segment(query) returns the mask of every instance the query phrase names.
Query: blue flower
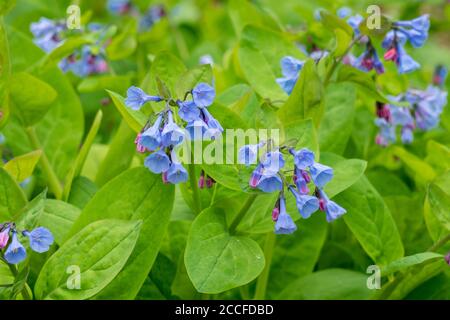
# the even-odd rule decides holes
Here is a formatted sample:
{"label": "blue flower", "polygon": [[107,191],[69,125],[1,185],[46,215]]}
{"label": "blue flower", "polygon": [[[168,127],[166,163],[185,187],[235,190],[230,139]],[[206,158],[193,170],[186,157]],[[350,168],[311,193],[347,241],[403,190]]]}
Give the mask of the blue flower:
{"label": "blue flower", "polygon": [[263,170],[263,166],[260,164],[259,163],[252,173],[251,178],[250,176],[249,184],[252,188],[256,188],[262,176]]}
{"label": "blue flower", "polygon": [[252,164],[256,163],[258,153],[258,149],[264,144],[260,143],[260,144],[248,145],[243,146],[239,149],[238,158],[238,163],[247,165],[248,166]]}
{"label": "blue flower", "polygon": [[7,262],[11,264],[15,264],[19,263],[25,259],[26,257],[26,251],[23,245],[18,241],[16,232],[13,232],[12,236],[12,240],[10,244],[6,250],[4,257]]}
{"label": "blue flower", "polygon": [[149,170],[156,174],[159,174],[168,170],[170,166],[171,162],[169,158],[165,152],[161,150],[158,151],[151,154],[145,159],[144,164]]}
{"label": "blue flower", "polygon": [[30,28],[31,33],[32,33],[35,38],[41,38],[48,35],[52,35],[59,33],[63,29],[53,20],[43,17],[42,16],[38,22],[31,23]]}
{"label": "blue flower", "polygon": [[378,119],[375,119],[375,123],[379,128],[380,129],[378,134],[376,138],[376,142],[377,144],[382,146],[386,146],[396,141],[396,137],[395,126],[394,126],[385,120],[387,119],[380,118],[376,118]]}
{"label": "blue flower", "polygon": [[319,201],[316,197],[308,195],[303,195],[299,193],[291,186],[290,185],[289,189],[296,199],[296,203],[298,210],[302,217],[306,219],[308,218],[315,212],[319,209]]}
{"label": "blue flower", "polygon": [[148,95],[141,89],[137,87],[133,86],[127,90],[127,97],[125,100],[125,104],[129,107],[134,110],[139,110],[146,102],[151,101],[157,102],[162,101],[162,98],[161,98],[157,96],[152,96]]}
{"label": "blue flower", "polygon": [[204,65],[208,65],[208,64],[212,66],[214,64],[214,60],[212,56],[208,54],[204,54],[206,55],[202,55],[199,59],[199,64]]}
{"label": "blue flower", "polygon": [[199,119],[200,115],[200,111],[196,105],[193,101],[187,101],[183,102],[181,101],[177,101],[179,108],[178,115],[179,113],[180,118],[187,122],[195,121],[195,120]]}
{"label": "blue flower", "polygon": [[319,189],[318,192],[321,203],[322,203],[320,207],[326,214],[326,218],[328,222],[334,221],[335,220],[341,216],[346,213],[346,210],[334,202],[329,199],[323,190]]}
{"label": "blue flower", "polygon": [[194,102],[197,106],[201,108],[210,106],[213,102],[215,97],[215,92],[214,88],[209,85],[205,83],[200,83],[192,90],[192,94],[193,96]]}
{"label": "blue flower", "polygon": [[212,116],[206,108],[202,108],[201,111],[204,121],[207,126],[207,129],[205,133],[205,138],[215,139],[217,137],[221,135],[221,134],[224,130],[220,123]]}
{"label": "blue flower", "polygon": [[203,138],[204,133],[208,130],[208,127],[204,121],[200,119],[197,120],[193,121],[192,121],[187,124],[185,128],[186,130],[189,134],[189,138],[192,140],[202,140]]}
{"label": "blue flower", "polygon": [[297,151],[293,150],[295,149],[290,149],[290,153],[294,156],[294,160],[295,166],[299,169],[305,170],[314,164],[315,157],[314,152],[306,148],[302,148],[301,150]]}
{"label": "blue flower", "polygon": [[307,185],[310,181],[310,177],[307,171],[299,169],[295,166],[293,180],[298,189],[298,193],[303,194],[309,194],[309,189]]}
{"label": "blue flower", "polygon": [[410,112],[410,109],[405,107],[396,107],[394,106],[390,108],[390,113],[391,123],[394,125],[406,126],[407,125],[414,125],[414,120]]}
{"label": "blue flower", "polygon": [[430,26],[429,15],[423,15],[415,19],[408,21],[397,21],[392,24],[401,32],[406,35],[412,46],[417,48],[423,46],[428,37],[428,31]]}
{"label": "blue flower", "polygon": [[352,16],[347,19],[347,23],[351,26],[354,32],[356,37],[358,37],[360,34],[361,33],[359,28],[360,24],[364,21],[364,19],[361,15],[357,14],[357,15]]}
{"label": "blue flower", "polygon": [[310,168],[310,172],[312,179],[314,183],[317,187],[322,188],[332,179],[333,175],[333,170],[331,167],[323,165],[319,163],[314,163]]}
{"label": "blue flower", "polygon": [[141,18],[140,22],[139,23],[139,30],[141,31],[145,31],[149,29],[158,21],[163,17],[167,14],[166,13],[163,6],[161,5],[155,5],[150,8]]}
{"label": "blue flower", "polygon": [[257,184],[257,187],[264,192],[271,193],[271,192],[280,191],[282,190],[283,184],[281,179],[278,174],[269,173],[267,174],[263,173]]}
{"label": "blue flower", "polygon": [[406,126],[402,128],[401,133],[401,139],[404,144],[408,144],[412,143],[414,137],[413,136],[413,127],[409,126]]}
{"label": "blue flower", "polygon": [[275,226],[275,233],[278,234],[291,234],[297,230],[297,226],[296,225],[290,216],[286,211],[286,206],[284,197],[281,197],[279,201],[280,203],[280,212],[277,218],[277,220]]}
{"label": "blue flower", "polygon": [[412,57],[408,55],[402,46],[398,46],[398,58],[397,62],[399,73],[402,74],[409,73],[416,70],[420,68],[420,64],[414,60],[413,59]]}
{"label": "blue flower", "polygon": [[144,147],[150,151],[154,151],[155,150],[160,146],[161,142],[161,124],[163,116],[163,114],[160,114],[157,118],[155,122],[152,127],[149,128],[142,133],[139,140],[139,144]]}
{"label": "blue flower", "polygon": [[351,9],[348,7],[342,7],[337,10],[337,16],[342,19],[348,16],[352,13],[352,9]]}
{"label": "blue flower", "polygon": [[384,60],[390,60],[396,63],[400,74],[408,73],[420,68],[420,64],[411,58],[406,52],[404,48],[405,43],[407,38],[403,33],[393,30],[389,31],[384,38],[382,45],[384,48],[389,50],[384,54]]}
{"label": "blue flower", "polygon": [[180,163],[174,162],[173,162],[167,172],[167,176],[166,177],[168,182],[175,184],[186,182],[188,179],[188,174],[186,170]]}
{"label": "blue flower", "polygon": [[437,86],[442,86],[445,82],[448,72],[447,68],[441,65],[440,65],[436,67],[433,78],[433,84]]}
{"label": "blue flower", "polygon": [[372,45],[368,45],[365,51],[354,61],[353,66],[359,69],[360,70],[367,72],[373,69],[375,69],[378,74],[384,73],[384,67],[378,56],[378,55],[375,49]]}
{"label": "blue flower", "polygon": [[53,244],[54,240],[52,233],[47,229],[43,227],[34,228],[31,232],[25,231],[22,233],[29,238],[30,244],[31,249],[36,252],[41,253],[48,251],[51,245]]}
{"label": "blue flower", "polygon": [[291,94],[297,80],[300,72],[304,64],[304,61],[301,61],[291,56],[287,56],[282,58],[280,62],[281,66],[282,72],[283,77],[276,79],[277,82],[281,87],[287,94]]}
{"label": "blue flower", "polygon": [[124,14],[130,10],[131,8],[131,2],[128,0],[108,0],[108,4],[107,7],[109,11],[115,14]]}
{"label": "blue flower", "polygon": [[272,174],[277,173],[280,169],[284,167],[285,163],[284,157],[283,156],[281,152],[277,151],[271,151],[267,153],[266,153],[261,160],[261,164],[263,165],[265,172]]}
{"label": "blue flower", "polygon": [[182,143],[184,139],[185,133],[173,120],[172,110],[167,112],[168,118],[168,120],[163,129],[161,135],[161,142],[163,146],[167,147],[172,146],[176,146]]}

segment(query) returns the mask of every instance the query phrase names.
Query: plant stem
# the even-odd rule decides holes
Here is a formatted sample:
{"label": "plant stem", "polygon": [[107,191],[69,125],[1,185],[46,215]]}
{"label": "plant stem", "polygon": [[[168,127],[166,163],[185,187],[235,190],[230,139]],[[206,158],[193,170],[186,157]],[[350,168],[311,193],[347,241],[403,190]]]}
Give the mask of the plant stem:
{"label": "plant stem", "polygon": [[255,297],[253,298],[256,300],[264,300],[266,295],[267,284],[269,276],[271,264],[276,238],[275,234],[273,232],[269,232],[266,237],[264,249],[265,261],[265,266],[262,272],[259,276],[256,285]]}
{"label": "plant stem", "polygon": [[327,85],[334,72],[338,65],[342,62],[343,58],[347,55],[355,44],[359,41],[360,41],[363,36],[364,35],[361,35],[353,39],[346,50],[343,55],[341,55],[338,59],[334,60],[333,64],[326,76],[324,83],[324,85]]}
{"label": "plant stem", "polygon": [[46,155],[45,152],[41,146],[36,133],[34,127],[27,127],[26,131],[32,147],[37,150],[41,150],[42,154],[40,158],[41,168],[43,172],[47,179],[50,189],[54,194],[56,199],[60,200],[62,197],[63,189],[56,174],[51,165],[49,160]]}
{"label": "plant stem", "polygon": [[257,194],[253,194],[248,197],[248,198],[241,209],[236,215],[233,219],[230,225],[229,230],[230,234],[234,233],[237,227],[255,200],[257,196]]}
{"label": "plant stem", "polygon": [[[18,274],[18,270],[16,265],[11,264],[6,261],[3,256],[3,254],[2,252],[0,257],[3,262],[8,265],[9,268],[14,278],[16,278]],[[25,300],[32,300],[31,297],[28,292],[26,285],[25,285],[22,290],[22,295]]]}
{"label": "plant stem", "polygon": [[450,234],[448,234],[437,242],[426,251],[428,251],[433,252],[431,251],[436,251],[446,244],[446,243],[450,241]]}
{"label": "plant stem", "polygon": [[189,173],[188,171],[190,183],[193,199],[194,210],[197,214],[201,212],[202,209],[200,196],[196,177],[196,174],[194,162],[194,155],[192,150],[191,153],[191,160],[188,166]]}

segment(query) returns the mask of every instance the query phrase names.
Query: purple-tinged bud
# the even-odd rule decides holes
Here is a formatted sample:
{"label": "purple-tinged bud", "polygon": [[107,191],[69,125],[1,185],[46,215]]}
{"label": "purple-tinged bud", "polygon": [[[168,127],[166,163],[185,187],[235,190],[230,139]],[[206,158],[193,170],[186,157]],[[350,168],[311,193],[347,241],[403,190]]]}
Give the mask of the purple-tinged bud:
{"label": "purple-tinged bud", "polygon": [[205,187],[205,179],[204,172],[202,169],[198,182],[198,186],[201,190],[202,189]]}
{"label": "purple-tinged bud", "polygon": [[8,227],[0,233],[0,249],[5,248],[9,240],[9,234],[10,228]]}
{"label": "purple-tinged bud", "polygon": [[163,183],[165,184],[169,184],[169,182],[167,176],[167,171],[165,172],[163,172],[161,176],[162,178]]}
{"label": "purple-tinged bud", "polygon": [[207,176],[206,181],[206,186],[208,189],[213,187],[213,186],[215,182],[215,180],[209,176]]}
{"label": "purple-tinged bud", "polygon": [[450,252],[445,256],[445,260],[450,267]]}
{"label": "purple-tinged bud", "polygon": [[274,208],[273,207],[272,214],[272,219],[275,223],[277,221],[280,213],[280,209],[279,206],[280,204],[278,199],[277,201]]}
{"label": "purple-tinged bud", "polygon": [[390,110],[389,106],[381,102],[376,101],[376,106],[377,110],[376,111],[377,117],[382,118],[389,122],[390,120]]}
{"label": "purple-tinged bud", "polygon": [[262,166],[259,164],[255,169],[252,174],[250,178],[250,179],[249,183],[250,187],[255,188],[257,187],[260,180],[262,176]]}

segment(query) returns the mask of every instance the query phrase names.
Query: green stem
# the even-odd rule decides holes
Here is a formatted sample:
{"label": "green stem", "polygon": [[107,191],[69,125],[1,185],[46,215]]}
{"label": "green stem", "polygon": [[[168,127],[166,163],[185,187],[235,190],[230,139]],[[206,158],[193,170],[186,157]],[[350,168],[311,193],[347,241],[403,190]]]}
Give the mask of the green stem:
{"label": "green stem", "polygon": [[256,285],[255,297],[253,298],[256,300],[264,300],[266,295],[267,284],[269,276],[272,258],[276,240],[276,236],[273,232],[269,232],[266,237],[264,249],[265,261],[265,266],[262,272],[258,278]]}
{"label": "green stem", "polygon": [[62,197],[63,189],[56,174],[51,165],[49,160],[46,155],[45,152],[41,146],[36,133],[34,127],[28,127],[26,131],[32,147],[37,150],[41,150],[42,152],[40,159],[41,168],[44,174],[45,175],[51,191],[52,191],[56,199],[60,200]]}
{"label": "green stem", "polygon": [[237,227],[255,200],[257,196],[257,194],[253,194],[248,197],[248,198],[241,209],[236,215],[232,221],[229,228],[229,231],[231,234],[234,233]]}
{"label": "green stem", "polygon": [[446,244],[446,243],[450,241],[450,234],[448,234],[437,242],[426,251],[433,252],[431,251],[436,251]]}
{"label": "green stem", "polygon": [[327,85],[333,74],[338,65],[342,62],[343,58],[349,53],[352,48],[363,36],[364,35],[361,35],[353,39],[346,50],[343,55],[341,55],[338,59],[334,60],[333,64],[330,69],[326,76],[324,83],[325,87]]}
{"label": "green stem", "polygon": [[216,197],[217,191],[217,183],[214,183],[213,192],[213,193],[211,197],[210,205],[211,207],[214,203]]}
{"label": "green stem", "polygon": [[188,166],[189,174],[190,187],[191,187],[193,199],[194,210],[197,214],[201,212],[202,209],[200,197],[197,181],[196,176],[195,166],[193,162],[193,154],[191,154],[191,161]]}
{"label": "green stem", "polygon": [[[3,252],[1,255],[1,260],[8,265],[9,268],[14,278],[16,278],[18,274],[18,270],[16,265],[8,263],[3,257]],[[22,295],[25,300],[32,300],[31,297],[28,292],[26,285],[25,285],[22,290]]]}

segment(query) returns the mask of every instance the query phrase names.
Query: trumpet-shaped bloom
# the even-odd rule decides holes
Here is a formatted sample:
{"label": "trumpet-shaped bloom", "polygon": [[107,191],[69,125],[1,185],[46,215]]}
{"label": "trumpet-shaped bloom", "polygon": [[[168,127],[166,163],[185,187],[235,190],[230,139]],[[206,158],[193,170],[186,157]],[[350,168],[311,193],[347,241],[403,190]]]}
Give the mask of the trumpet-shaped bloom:
{"label": "trumpet-shaped bloom", "polygon": [[31,232],[25,231],[22,233],[29,238],[30,244],[30,248],[34,251],[40,253],[42,253],[48,251],[51,245],[53,244],[54,240],[52,233],[47,229],[43,227],[34,228]]}
{"label": "trumpet-shaped bloom", "polygon": [[295,149],[290,149],[290,153],[294,156],[294,162],[296,167],[300,169],[304,170],[308,168],[314,164],[315,157],[314,152],[306,148],[302,148],[301,150],[297,151],[293,150]]}
{"label": "trumpet-shaped bloom", "polygon": [[303,195],[299,193],[291,186],[289,189],[296,199],[296,202],[297,208],[302,217],[306,219],[308,218],[315,212],[319,209],[319,201],[316,197],[308,195]]}
{"label": "trumpet-shaped bloom", "polygon": [[393,23],[394,26],[407,37],[413,47],[420,47],[424,44],[428,37],[428,31],[430,26],[429,15],[427,14],[419,17],[415,19],[407,21],[398,21]]}
{"label": "trumpet-shaped bloom", "polygon": [[161,133],[161,143],[166,147],[172,146],[176,146],[182,143],[183,142],[185,133],[184,132],[173,120],[172,110],[167,112],[168,118],[167,122],[165,125]]}
{"label": "trumpet-shaped bloom", "polygon": [[215,97],[215,92],[214,88],[209,85],[205,83],[200,83],[194,88],[192,92],[193,98],[195,105],[201,108],[210,106],[213,102]]}
{"label": "trumpet-shaped bloom", "polygon": [[245,145],[239,149],[238,157],[238,161],[240,164],[244,164],[247,166],[256,163],[258,152],[259,147],[263,145],[261,144],[255,144],[253,145]]}
{"label": "trumpet-shaped bloom", "polygon": [[4,257],[7,262],[11,264],[16,264],[21,262],[22,261],[26,258],[26,251],[24,247],[17,238],[17,233],[13,231],[11,242],[5,252]]}
{"label": "trumpet-shaped bloom", "polygon": [[293,220],[290,216],[286,211],[286,206],[284,197],[280,197],[279,203],[280,207],[279,212],[275,226],[275,233],[278,234],[291,234],[297,230],[297,227]]}
{"label": "trumpet-shaped bloom", "polygon": [[280,169],[284,167],[285,163],[284,157],[283,156],[281,152],[277,151],[271,151],[267,153],[266,153],[261,160],[261,162],[262,166],[263,164],[264,170],[267,174],[272,174],[277,173]]}
{"label": "trumpet-shaped bloom", "polygon": [[331,167],[318,163],[314,163],[310,168],[310,172],[312,179],[314,183],[317,187],[322,188],[332,179],[333,175],[333,170]]}
{"label": "trumpet-shaped bloom", "polygon": [[320,200],[322,204],[320,208],[326,213],[326,218],[328,222],[334,221],[335,220],[341,216],[346,213],[346,210],[337,204],[333,201],[331,201],[323,190],[319,189],[318,192]]}
{"label": "trumpet-shaped bloom", "polygon": [[139,140],[139,144],[144,147],[150,151],[154,151],[155,150],[160,146],[161,142],[161,125],[163,117],[161,113],[157,118],[155,122],[152,127],[149,128],[142,133]]}
{"label": "trumpet-shaped bloom", "polygon": [[281,66],[282,72],[283,77],[276,79],[277,82],[286,93],[290,94],[292,91],[298,78],[300,72],[304,64],[304,61],[301,61],[291,56],[287,56],[282,58],[280,62]]}
{"label": "trumpet-shaped bloom", "polygon": [[194,102],[195,101],[187,101],[183,102],[181,101],[177,101],[179,108],[178,115],[179,113],[180,118],[187,122],[195,121],[195,120],[199,119],[200,115],[200,111]]}
{"label": "trumpet-shaped bloom", "polygon": [[125,104],[129,107],[134,110],[139,110],[146,102],[151,101],[157,102],[162,101],[162,98],[161,98],[157,96],[152,96],[148,95],[141,89],[137,87],[133,86],[127,90],[127,97],[125,100]]}
{"label": "trumpet-shaped bloom", "polygon": [[168,170],[170,166],[171,162],[169,158],[165,152],[161,150],[158,151],[151,154],[145,159],[144,164],[149,170],[156,174],[159,174]]}
{"label": "trumpet-shaped bloom", "polygon": [[179,163],[173,162],[167,172],[167,181],[173,184],[176,184],[186,182],[188,179],[188,174],[185,168]]}
{"label": "trumpet-shaped bloom", "polygon": [[262,175],[258,182],[257,187],[261,190],[265,192],[269,193],[277,191],[281,191],[283,186],[282,180],[278,174],[267,174],[269,175],[262,174]]}

